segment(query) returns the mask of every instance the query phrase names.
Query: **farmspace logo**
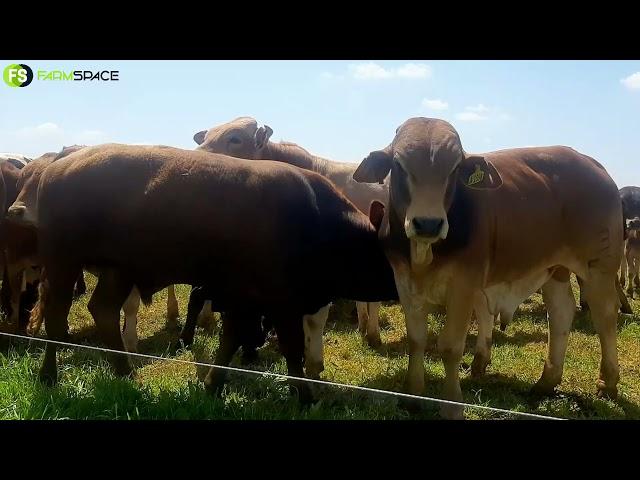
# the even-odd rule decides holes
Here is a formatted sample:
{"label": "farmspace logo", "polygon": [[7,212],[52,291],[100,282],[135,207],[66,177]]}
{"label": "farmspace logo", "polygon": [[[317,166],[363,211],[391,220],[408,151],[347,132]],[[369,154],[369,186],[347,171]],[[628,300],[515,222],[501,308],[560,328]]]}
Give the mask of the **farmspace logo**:
{"label": "farmspace logo", "polygon": [[4,70],[3,75],[3,79],[6,84],[11,87],[27,87],[32,81],[34,76],[31,68],[24,64],[9,64]]}
{"label": "farmspace logo", "polygon": [[[106,82],[119,81],[119,70],[99,70],[95,71],[89,70],[47,70],[37,69],[35,77],[36,81],[56,81],[95,82]],[[3,75],[4,83],[11,87],[27,87],[34,79],[34,72],[30,67],[24,64],[12,64],[5,67]]]}

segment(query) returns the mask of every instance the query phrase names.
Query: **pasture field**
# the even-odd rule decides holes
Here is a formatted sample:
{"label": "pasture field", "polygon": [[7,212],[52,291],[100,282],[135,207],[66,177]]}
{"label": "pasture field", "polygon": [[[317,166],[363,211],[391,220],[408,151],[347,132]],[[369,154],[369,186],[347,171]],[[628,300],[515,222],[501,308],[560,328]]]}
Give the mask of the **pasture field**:
{"label": "pasture field", "polygon": [[[137,374],[134,379],[117,379],[110,371],[101,352],[67,348],[59,350],[59,385],[52,389],[40,386],[36,379],[42,353],[42,343],[0,340],[0,419],[426,419],[437,418],[437,405],[428,402],[421,413],[410,413],[399,404],[397,397],[354,392],[345,388],[323,386],[316,394],[318,401],[308,409],[301,409],[283,381],[231,372],[221,399],[210,398],[201,384],[207,369],[163,360],[136,359]],[[597,399],[595,392],[600,355],[599,343],[588,313],[578,311],[570,337],[563,381],[554,397],[535,398],[528,392],[541,374],[546,353],[547,331],[546,312],[537,293],[524,303],[504,333],[495,328],[492,361],[484,378],[472,381],[467,370],[462,371],[462,386],[465,402],[565,418],[592,419],[640,419],[640,300],[631,301],[635,315],[620,315],[618,323],[618,346],[621,374],[618,401]],[[400,305],[384,306],[381,315],[383,345],[376,351],[363,344],[348,307],[353,303],[334,305],[325,333],[325,369],[321,379],[343,383],[401,392],[408,359],[403,318]],[[140,353],[167,356],[169,342],[177,337],[178,332],[165,330],[166,296],[164,291],[155,295],[153,306],[141,307],[138,327]],[[427,373],[427,395],[439,397],[444,374],[443,367],[436,350],[436,333],[442,326],[442,317],[429,317],[431,331],[425,362]],[[73,303],[70,320],[74,342],[98,345],[95,328],[86,307],[88,294]],[[199,328],[192,351],[180,351],[175,358],[209,362],[218,345],[217,330],[213,335]],[[285,363],[274,342],[269,342],[259,352],[259,361],[247,368],[286,373]],[[471,419],[506,418],[502,414],[467,408],[464,415]],[[189,287],[182,285],[176,287],[182,322],[186,314]],[[470,366],[476,337],[476,327],[472,324],[463,361]],[[92,291],[96,279],[86,273],[88,290]],[[239,354],[231,365],[240,366]]]}

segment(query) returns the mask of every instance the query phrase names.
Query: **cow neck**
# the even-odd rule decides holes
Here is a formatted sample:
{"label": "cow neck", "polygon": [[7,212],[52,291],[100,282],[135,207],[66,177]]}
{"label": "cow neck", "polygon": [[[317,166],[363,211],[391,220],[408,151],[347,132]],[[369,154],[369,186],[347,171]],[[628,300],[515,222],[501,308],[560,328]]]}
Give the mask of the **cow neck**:
{"label": "cow neck", "polygon": [[332,170],[331,165],[332,161],[315,156],[311,154],[301,147],[292,143],[276,143],[268,142],[261,155],[261,159],[278,161],[292,165],[321,174],[321,175],[329,177]]}

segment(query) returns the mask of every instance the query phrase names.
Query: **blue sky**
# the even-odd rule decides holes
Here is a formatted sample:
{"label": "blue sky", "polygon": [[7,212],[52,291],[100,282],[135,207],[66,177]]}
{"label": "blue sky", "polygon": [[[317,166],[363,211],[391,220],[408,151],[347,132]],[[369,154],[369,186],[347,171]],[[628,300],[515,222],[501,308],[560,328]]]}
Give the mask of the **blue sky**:
{"label": "blue sky", "polygon": [[35,70],[120,70],[118,83],[34,81],[26,88],[10,88],[0,83],[0,151],[36,156],[75,143],[92,144],[108,142],[162,144],[193,149],[193,133],[246,114],[273,128],[273,140],[294,141],[312,152],[334,160],[359,162],[370,151],[387,146],[399,124],[413,116],[439,117],[450,121],[460,133],[465,150],[477,153],[511,147],[562,144],[570,146],[601,161],[619,186],[640,184],[640,61],[199,61],[156,61],[80,62],[13,59],[0,62],[2,68],[10,63],[25,63]]}

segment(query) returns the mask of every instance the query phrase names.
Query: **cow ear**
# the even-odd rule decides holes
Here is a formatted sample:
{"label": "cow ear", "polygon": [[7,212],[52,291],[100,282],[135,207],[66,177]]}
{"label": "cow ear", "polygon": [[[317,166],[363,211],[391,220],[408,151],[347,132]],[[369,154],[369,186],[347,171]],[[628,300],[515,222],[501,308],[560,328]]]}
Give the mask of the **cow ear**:
{"label": "cow ear", "polygon": [[362,161],[356,170],[353,175],[353,179],[360,183],[383,183],[391,168],[392,164],[392,156],[389,150],[385,150],[373,151]]}
{"label": "cow ear", "polygon": [[381,226],[385,211],[385,205],[375,199],[370,205],[369,214],[369,218],[377,233],[379,231]]}
{"label": "cow ear", "polygon": [[196,133],[193,137],[194,141],[199,145],[201,145],[204,141],[207,131],[208,130],[204,130]]}
{"label": "cow ear", "polygon": [[269,139],[273,133],[273,130],[267,125],[259,127],[256,131],[255,136],[255,144],[257,149],[262,149],[267,143]]}
{"label": "cow ear", "polygon": [[483,156],[477,155],[465,154],[465,158],[460,163],[458,169],[459,178],[466,187],[474,189],[494,189],[500,187],[503,182],[499,173],[493,164],[487,161]]}

